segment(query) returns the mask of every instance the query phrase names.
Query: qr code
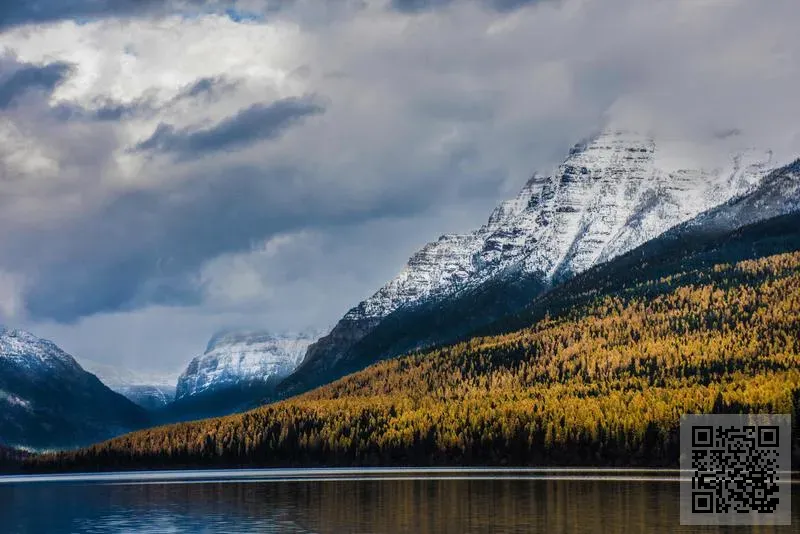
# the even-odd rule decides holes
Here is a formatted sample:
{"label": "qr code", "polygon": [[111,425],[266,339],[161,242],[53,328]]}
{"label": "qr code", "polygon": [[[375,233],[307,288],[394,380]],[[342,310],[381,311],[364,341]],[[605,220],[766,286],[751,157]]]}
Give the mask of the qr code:
{"label": "qr code", "polygon": [[681,420],[681,523],[689,525],[710,524],[789,524],[791,517],[790,466],[791,417],[787,415],[727,415],[686,415]]}

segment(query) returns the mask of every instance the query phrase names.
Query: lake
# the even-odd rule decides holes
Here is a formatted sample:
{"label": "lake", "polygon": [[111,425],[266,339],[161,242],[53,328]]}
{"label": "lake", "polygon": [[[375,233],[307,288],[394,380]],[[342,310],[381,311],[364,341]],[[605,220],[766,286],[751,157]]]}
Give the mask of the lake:
{"label": "lake", "polygon": [[642,470],[549,470],[438,469],[406,470],[309,469],[301,470],[196,471],[64,476],[0,477],[0,533],[142,532],[187,533],[461,533],[571,532],[582,533],[687,532],[792,532],[800,523],[798,484],[793,485],[792,527],[717,529],[679,526],[679,485],[674,471]]}

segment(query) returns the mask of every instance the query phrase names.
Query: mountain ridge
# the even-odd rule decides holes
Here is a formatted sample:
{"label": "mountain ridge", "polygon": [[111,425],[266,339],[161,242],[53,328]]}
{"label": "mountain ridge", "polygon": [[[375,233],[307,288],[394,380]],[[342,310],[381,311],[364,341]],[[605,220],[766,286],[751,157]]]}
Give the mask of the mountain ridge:
{"label": "mountain ridge", "polygon": [[45,448],[73,447],[83,445],[146,426],[150,420],[145,410],[108,388],[94,375],[84,370],[75,359],[51,341],[39,338],[28,332],[0,327],[0,406],[0,441],[9,446],[27,448]]}
{"label": "mountain ridge", "polygon": [[227,331],[218,333],[211,337],[203,354],[192,359],[178,379],[175,396],[177,400],[200,394],[211,389],[218,389],[239,384],[243,382],[277,381],[291,373],[300,362],[308,345],[318,336],[313,332],[291,333],[274,333],[263,331]]}
{"label": "mountain ridge", "polygon": [[[716,167],[709,170],[688,168],[658,151],[658,143],[651,137],[630,132],[610,130],[574,146],[563,163],[550,175],[534,174],[514,199],[503,202],[491,213],[487,223],[471,234],[448,234],[427,245],[413,255],[401,273],[368,298],[349,310],[328,334],[310,346],[299,368],[279,386],[280,396],[290,396],[358,368],[356,361],[365,356],[358,346],[392,316],[415,314],[416,309],[431,309],[462,293],[481,293],[481,286],[493,280],[522,280],[526,299],[596,264],[606,262],[717,205],[755,189],[774,163],[772,153],[752,150],[731,154],[726,167]],[[513,310],[497,305],[498,316]],[[390,350],[377,357],[393,356],[399,352]],[[407,343],[400,350],[411,348]]]}

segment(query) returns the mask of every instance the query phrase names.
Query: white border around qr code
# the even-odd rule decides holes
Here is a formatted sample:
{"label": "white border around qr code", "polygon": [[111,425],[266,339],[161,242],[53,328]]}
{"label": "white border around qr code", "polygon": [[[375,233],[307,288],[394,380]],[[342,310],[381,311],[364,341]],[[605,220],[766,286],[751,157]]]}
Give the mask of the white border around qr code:
{"label": "white border around qr code", "polygon": [[680,423],[680,467],[681,471],[680,494],[681,525],[791,525],[791,416],[786,414],[701,414],[682,416]]}

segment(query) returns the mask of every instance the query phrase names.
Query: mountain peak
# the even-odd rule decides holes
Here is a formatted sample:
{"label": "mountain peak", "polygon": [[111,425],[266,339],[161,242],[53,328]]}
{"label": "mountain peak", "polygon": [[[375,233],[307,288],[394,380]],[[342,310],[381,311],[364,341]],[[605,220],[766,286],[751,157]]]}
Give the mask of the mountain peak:
{"label": "mountain peak", "polygon": [[50,341],[42,339],[29,332],[0,327],[0,442],[33,447],[72,446],[107,438],[115,434],[143,426],[147,419],[143,411],[105,386],[94,376],[86,371],[67,353]]}
{"label": "mountain peak", "polygon": [[0,358],[16,361],[30,367],[45,365],[51,366],[55,364],[66,365],[80,369],[78,363],[68,354],[51,341],[39,337],[27,331],[0,326]]}
{"label": "mountain peak", "polygon": [[629,130],[609,129],[572,147],[563,163],[550,175],[535,173],[515,198],[500,204],[493,212],[484,226],[470,233],[446,235],[426,245],[411,258],[401,273],[369,299],[347,314],[351,319],[360,315],[382,317],[401,307],[426,299],[442,297],[509,271],[539,272],[546,280],[577,273],[628,250],[656,236],[672,226],[749,189],[764,176],[770,157],[753,153],[731,155],[725,168],[691,168],[672,161],[674,168],[662,169],[660,163],[671,158],[658,152],[657,141],[651,136]]}
{"label": "mountain peak", "polygon": [[208,344],[205,352],[192,360],[178,380],[176,400],[213,390],[254,382],[265,382],[275,381],[288,375],[295,369],[302,359],[308,346],[319,338],[319,334],[310,330],[298,333],[259,331],[241,331],[229,329],[215,333]]}
{"label": "mountain peak", "polygon": [[445,235],[419,249],[396,277],[348,312],[329,335],[312,345],[298,373],[322,374],[349,358],[349,350],[398,310],[408,311],[442,302],[478,288],[491,281],[539,279],[534,286],[547,287],[626,252],[709,209],[756,188],[774,166],[771,152],[754,150],[727,152],[724,139],[704,148],[688,142],[662,141],[651,135],[625,129],[607,129],[574,145],[559,166],[549,173],[534,173],[515,198],[499,204],[484,225],[470,233]]}

